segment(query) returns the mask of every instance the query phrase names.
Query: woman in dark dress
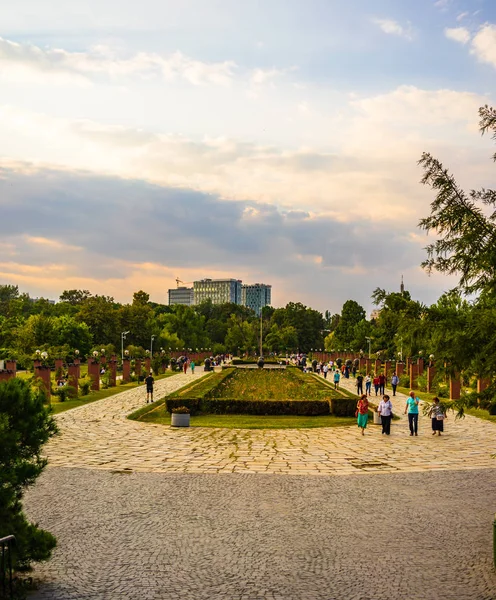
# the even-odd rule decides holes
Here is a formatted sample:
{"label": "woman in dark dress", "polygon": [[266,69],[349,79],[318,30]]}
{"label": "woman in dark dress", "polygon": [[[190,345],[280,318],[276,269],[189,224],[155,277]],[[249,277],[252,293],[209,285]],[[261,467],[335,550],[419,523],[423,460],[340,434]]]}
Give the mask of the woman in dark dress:
{"label": "woman in dark dress", "polygon": [[440,405],[440,401],[438,397],[433,398],[433,404],[430,409],[428,414],[431,418],[432,428],[433,432],[432,435],[436,435],[436,431],[439,436],[444,430],[444,421],[446,418],[446,413],[442,406]]}

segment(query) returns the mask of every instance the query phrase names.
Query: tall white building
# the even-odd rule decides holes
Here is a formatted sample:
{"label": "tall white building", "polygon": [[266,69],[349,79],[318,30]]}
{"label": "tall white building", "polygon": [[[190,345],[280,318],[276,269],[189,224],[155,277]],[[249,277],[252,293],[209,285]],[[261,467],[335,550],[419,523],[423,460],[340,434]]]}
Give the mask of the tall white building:
{"label": "tall white building", "polygon": [[242,299],[241,303],[245,306],[251,308],[259,316],[263,307],[271,305],[271,285],[260,283],[253,284],[242,284]]}
{"label": "tall white building", "polygon": [[231,279],[205,279],[193,282],[194,298],[194,304],[198,304],[210,298],[213,304],[232,303],[237,304],[241,304],[242,288],[242,284],[241,280]]}
{"label": "tall white building", "polygon": [[177,288],[168,290],[168,295],[169,305],[180,304],[190,306],[194,304],[194,297],[193,288],[183,287],[179,287]]}

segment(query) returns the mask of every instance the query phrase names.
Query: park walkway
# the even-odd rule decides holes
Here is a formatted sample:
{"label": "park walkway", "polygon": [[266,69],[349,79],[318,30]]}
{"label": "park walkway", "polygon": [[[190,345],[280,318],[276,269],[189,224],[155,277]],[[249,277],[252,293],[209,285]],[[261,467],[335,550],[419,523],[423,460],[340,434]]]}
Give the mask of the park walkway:
{"label": "park walkway", "polygon": [[[233,430],[200,428],[178,429],[127,420],[125,416],[146,402],[144,386],[58,415],[60,434],[46,446],[50,465],[24,499],[28,517],[56,535],[58,544],[51,561],[36,567],[34,574],[40,584],[29,600],[401,600],[495,600],[496,577],[492,569],[492,522],[496,476],[495,461],[489,457],[494,448],[496,425],[468,417],[459,422],[448,421],[445,437],[430,436],[428,419],[421,418],[419,438],[410,438],[405,420],[394,422],[391,437],[380,436],[380,427],[370,426],[362,437],[357,427],[296,430]],[[179,374],[156,382],[156,399],[203,375],[201,371],[194,375]]]}
{"label": "park walkway", "polygon": [[[427,471],[458,469],[494,469],[496,465],[491,455],[496,451],[496,425],[470,416],[456,421],[452,416],[446,421],[446,433],[439,438],[431,435],[430,420],[420,415],[418,438],[410,439],[406,418],[392,423],[391,437],[381,436],[380,426],[369,425],[363,437],[356,426],[292,430],[238,430],[207,428],[190,428],[178,429],[128,420],[126,416],[145,403],[145,387],[140,387],[61,414],[56,418],[61,432],[47,446],[49,465],[60,467],[84,467],[118,471],[196,473],[252,473],[257,472],[291,474],[332,475],[359,475],[365,473]],[[156,382],[155,399],[169,393],[195,378],[203,376],[203,371],[194,374],[179,374]],[[399,395],[395,405],[396,414],[402,415],[404,400]],[[354,382],[350,380],[344,385],[351,386]]]}

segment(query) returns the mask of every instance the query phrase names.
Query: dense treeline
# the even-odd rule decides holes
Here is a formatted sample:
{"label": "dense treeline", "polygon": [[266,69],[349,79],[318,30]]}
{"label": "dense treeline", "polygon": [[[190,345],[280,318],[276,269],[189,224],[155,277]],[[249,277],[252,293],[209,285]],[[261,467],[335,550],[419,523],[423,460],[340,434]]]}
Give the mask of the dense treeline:
{"label": "dense treeline", "polygon": [[[212,353],[236,352],[257,352],[260,340],[260,319],[248,308],[234,304],[215,305],[208,301],[193,307],[179,305],[171,306],[150,302],[148,294],[142,291],[135,292],[132,304],[119,304],[112,297],[93,295],[88,290],[67,290],[62,293],[58,302],[54,304],[42,299],[33,302],[27,294],[20,294],[17,285],[0,285],[0,356],[16,358],[21,365],[29,364],[36,350],[47,351],[50,357],[70,358],[75,348],[86,357],[93,350],[111,346],[120,353],[122,332],[127,332],[124,346],[137,355],[150,347],[154,335],[153,350],[211,349]],[[323,348],[325,324],[322,314],[299,303],[290,303],[284,308],[264,307],[261,321],[264,350],[273,352],[308,351],[312,348]]]}

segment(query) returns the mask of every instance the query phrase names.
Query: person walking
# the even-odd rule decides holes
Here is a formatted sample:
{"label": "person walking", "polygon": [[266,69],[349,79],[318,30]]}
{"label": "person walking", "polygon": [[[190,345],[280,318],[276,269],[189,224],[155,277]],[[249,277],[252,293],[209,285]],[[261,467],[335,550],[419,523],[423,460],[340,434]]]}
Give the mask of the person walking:
{"label": "person walking", "polygon": [[183,364],[183,368],[184,374],[187,374],[187,371],[189,362],[187,358],[186,357]]}
{"label": "person walking", "polygon": [[194,374],[195,366],[196,366],[194,360],[192,360],[190,364],[191,369],[191,373]]}
{"label": "person walking", "polygon": [[393,398],[396,394],[396,390],[399,383],[399,378],[396,373],[397,372],[394,372],[391,378],[391,385],[393,393]]}
{"label": "person walking", "polygon": [[408,414],[409,427],[411,436],[418,436],[418,425],[419,409],[420,399],[416,396],[414,391],[411,391],[408,398],[407,398],[405,407],[404,414]]}
{"label": "person walking", "polygon": [[356,378],[357,394],[358,395],[362,395],[363,393],[363,375],[360,373],[359,372]]}
{"label": "person walking", "polygon": [[379,376],[379,393],[380,395],[384,395],[385,394],[385,390],[386,378],[384,374],[382,372]]}
{"label": "person walking", "polygon": [[362,435],[364,435],[364,432],[367,426],[369,405],[367,396],[363,393],[357,404],[357,422],[358,426],[362,431]]}
{"label": "person walking", "polygon": [[154,379],[151,370],[149,374],[145,379],[147,398],[147,403],[153,403],[153,397]]}
{"label": "person walking", "polygon": [[334,389],[338,389],[341,375],[340,376],[340,372],[337,370],[336,370],[333,377],[334,383]]}
{"label": "person walking", "polygon": [[367,374],[365,378],[365,392],[369,397],[371,394],[371,390],[372,380],[370,374]]}
{"label": "person walking", "polygon": [[327,379],[327,377],[329,369],[329,365],[326,363],[325,362],[322,368],[324,378]]}
{"label": "person walking", "polygon": [[444,430],[444,420],[447,418],[446,413],[442,406],[440,405],[440,401],[438,397],[433,397],[433,404],[428,412],[428,416],[431,417],[432,428],[433,432],[432,435],[436,435],[436,431],[439,437]]}
{"label": "person walking", "polygon": [[379,391],[380,382],[379,381],[379,376],[377,375],[375,375],[373,381],[373,383],[375,391],[375,396],[377,396]]}
{"label": "person walking", "polygon": [[392,416],[392,411],[393,409],[392,404],[388,395],[384,395],[377,409],[379,414],[381,418],[382,428],[382,434],[390,435],[390,431]]}

